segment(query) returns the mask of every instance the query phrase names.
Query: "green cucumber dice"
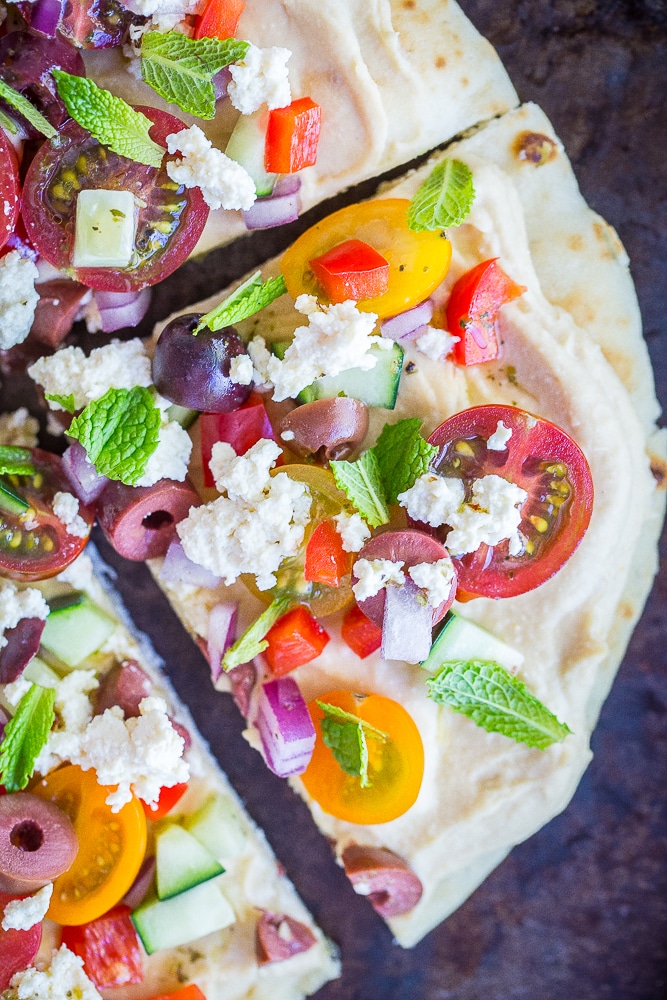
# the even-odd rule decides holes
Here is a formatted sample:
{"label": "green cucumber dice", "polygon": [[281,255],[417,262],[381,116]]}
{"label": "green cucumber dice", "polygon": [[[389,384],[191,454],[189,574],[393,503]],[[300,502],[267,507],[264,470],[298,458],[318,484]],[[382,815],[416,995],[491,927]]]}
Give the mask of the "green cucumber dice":
{"label": "green cucumber dice", "polygon": [[162,900],[176,896],[224,872],[223,868],[212,854],[200,841],[178,824],[171,824],[161,829],[156,838],[156,876],[157,896]]}
{"label": "green cucumber dice", "polygon": [[23,674],[24,678],[43,687],[55,688],[61,679],[58,674],[47,665],[39,656],[35,656],[24,669]]}
{"label": "green cucumber dice", "polygon": [[68,667],[75,668],[102,646],[116,628],[115,620],[95,604],[83,593],[75,592],[49,601],[50,610],[41,639],[41,645]]}
{"label": "green cucumber dice", "polygon": [[232,159],[242,165],[254,181],[258,198],[272,194],[277,175],[266,172],[264,166],[266,130],[268,120],[266,109],[261,109],[252,114],[240,116],[229,139],[225,152]]}
{"label": "green cucumber dice", "polygon": [[198,415],[199,411],[190,409],[173,403],[166,411],[167,420],[176,422],[185,429],[188,429],[194,422]]}
{"label": "green cucumber dice", "polygon": [[216,795],[210,797],[197,811],[184,819],[184,826],[221,864],[241,854],[244,848],[247,836],[232,800],[226,795]]}
{"label": "green cucumber dice", "polygon": [[144,948],[148,954],[164,949],[182,946],[228,926],[235,921],[235,914],[230,904],[215,882],[208,881],[169,899],[160,900],[152,894],[130,915]]}
{"label": "green cucumber dice", "polygon": [[443,625],[431,648],[429,655],[420,665],[434,674],[447,662],[462,660],[480,660],[496,662],[508,669],[520,666],[524,659],[523,654],[506,643],[479,625],[450,611],[445,618]]}
{"label": "green cucumber dice", "polygon": [[330,399],[339,396],[345,396],[357,399],[371,406],[394,410],[403,366],[404,350],[395,342],[389,351],[375,346],[368,352],[375,356],[377,360],[374,368],[368,371],[357,368],[349,369],[336,376],[324,376],[316,380],[299,394],[298,399],[302,404],[319,399]]}

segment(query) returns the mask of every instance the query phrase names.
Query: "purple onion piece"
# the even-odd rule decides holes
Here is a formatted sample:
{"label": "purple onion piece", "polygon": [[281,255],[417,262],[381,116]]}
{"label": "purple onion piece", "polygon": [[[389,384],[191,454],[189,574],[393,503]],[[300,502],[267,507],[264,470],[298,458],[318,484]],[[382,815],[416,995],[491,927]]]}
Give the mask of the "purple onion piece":
{"label": "purple onion piece", "polygon": [[84,447],[77,441],[73,441],[62,456],[62,466],[77,496],[82,503],[87,504],[94,502],[100,495],[109,481],[106,477],[98,474],[93,464],[89,461]]}
{"label": "purple onion piece", "polygon": [[226,66],[213,76],[212,81],[214,88],[215,102],[228,98],[228,85],[232,78],[230,68]]}
{"label": "purple onion piece", "polygon": [[103,332],[108,333],[122,329],[135,327],[139,324],[146,314],[150,305],[152,292],[150,288],[146,288],[138,292],[108,292],[94,291],[94,297],[99,311]]}
{"label": "purple onion piece", "polygon": [[207,569],[193,562],[186,556],[180,541],[175,540],[170,543],[163,563],[158,574],[160,579],[167,583],[182,583],[209,589],[215,588],[220,582],[220,578]]}
{"label": "purple onion piece", "polygon": [[143,861],[134,882],[126,894],[122,901],[133,910],[137,908],[143,901],[151,887],[154,881],[156,866],[156,861],[155,856],[146,856]]}
{"label": "purple onion piece", "polygon": [[383,659],[400,660],[410,663],[420,662],[428,656],[432,642],[433,609],[428,605],[423,593],[410,578],[406,577],[405,583],[399,586],[391,584],[385,588],[385,598],[381,653]]}
{"label": "purple onion piece", "polygon": [[273,198],[280,196],[296,194],[301,190],[301,177],[296,174],[287,174],[279,175],[275,183],[271,196]]}
{"label": "purple onion piece", "polygon": [[256,725],[260,735],[268,767],[281,778],[301,773],[306,770],[315,746],[316,733],[304,699],[295,681],[289,677],[277,678],[262,685],[259,696]]}
{"label": "purple onion piece", "polygon": [[37,0],[32,6],[30,25],[31,29],[41,33],[51,38],[55,37],[58,24],[62,13],[63,0]]}
{"label": "purple onion piece", "polygon": [[249,210],[241,212],[247,229],[251,230],[272,228],[295,221],[299,216],[302,204],[298,193],[279,195],[272,194],[270,197],[258,198]]}
{"label": "purple onion piece", "polygon": [[214,684],[218,681],[222,673],[222,658],[227,649],[232,645],[236,637],[236,624],[238,604],[229,602],[219,602],[210,610],[208,625],[208,645],[207,649],[211,672],[212,680]]}
{"label": "purple onion piece", "polygon": [[35,617],[21,619],[15,627],[5,630],[4,635],[7,643],[0,650],[0,683],[11,683],[19,678],[28,664],[38,652],[42,633],[45,626],[45,620]]}
{"label": "purple onion piece", "polygon": [[424,332],[424,327],[431,321],[434,310],[434,303],[430,298],[414,307],[384,321],[380,326],[382,336],[396,341],[414,339]]}

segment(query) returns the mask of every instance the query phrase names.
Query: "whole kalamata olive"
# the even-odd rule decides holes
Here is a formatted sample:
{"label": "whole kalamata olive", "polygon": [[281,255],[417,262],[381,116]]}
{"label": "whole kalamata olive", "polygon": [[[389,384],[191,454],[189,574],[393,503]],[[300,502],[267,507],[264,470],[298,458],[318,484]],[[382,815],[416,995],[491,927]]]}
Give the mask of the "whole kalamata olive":
{"label": "whole kalamata olive", "polygon": [[0,891],[21,894],[28,894],[48,883],[69,869],[78,852],[78,840],[70,819],[57,805],[26,792],[16,792],[0,797]]}

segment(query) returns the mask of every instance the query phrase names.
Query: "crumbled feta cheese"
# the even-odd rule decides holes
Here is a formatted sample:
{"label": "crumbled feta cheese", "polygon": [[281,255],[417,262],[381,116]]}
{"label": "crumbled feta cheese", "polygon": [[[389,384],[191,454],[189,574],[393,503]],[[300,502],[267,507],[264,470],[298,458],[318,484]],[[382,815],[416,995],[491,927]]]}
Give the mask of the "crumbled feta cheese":
{"label": "crumbled feta cheese", "polygon": [[53,501],[53,512],[60,522],[65,526],[68,533],[76,537],[85,538],[90,532],[90,527],[84,519],[78,514],[79,504],[78,498],[71,493],[58,491],[54,496]]}
{"label": "crumbled feta cheese", "polygon": [[15,628],[22,619],[31,618],[37,618],[45,620],[49,612],[49,607],[40,591],[34,588],[18,589],[14,583],[7,580],[0,583],[0,633],[3,633],[0,639],[0,649],[7,644],[3,631]]}
{"label": "crumbled feta cheese", "polygon": [[[50,395],[74,396],[74,407],[79,410],[93,400],[100,399],[110,387],[131,389],[137,386],[149,387],[152,383],[151,363],[140,338],[122,342],[114,339],[107,345],[92,350],[88,358],[79,347],[67,347],[50,356],[41,358],[28,369],[28,374]],[[53,400],[49,400],[50,409],[63,410],[63,406]]]}
{"label": "crumbled feta cheese", "polygon": [[434,528],[449,522],[448,518],[463,505],[465,497],[465,487],[460,479],[440,477],[432,473],[425,473],[418,478],[410,489],[398,495],[398,503],[405,508],[412,519],[426,523]]}
{"label": "crumbled feta cheese", "polygon": [[176,526],[187,558],[221,577],[228,586],[244,573],[254,573],[259,590],[271,589],[276,583],[275,573],[284,559],[296,554],[303,539],[311,505],[311,495],[306,485],[281,474],[271,477],[268,473],[281,451],[276,442],[263,438],[242,456],[237,456],[229,444],[219,442],[214,445],[210,465],[218,491],[228,494],[208,504],[192,508],[188,516]]}
{"label": "crumbled feta cheese", "polygon": [[1,926],[3,930],[29,930],[44,919],[48,909],[53,890],[53,883],[49,882],[32,895],[21,899],[9,900],[5,906]]}
{"label": "crumbled feta cheese", "polygon": [[0,445],[13,446],[32,448],[37,446],[38,440],[39,423],[37,419],[29,415],[28,410],[24,407],[20,407],[16,411],[0,414]]}
{"label": "crumbled feta cheese", "polygon": [[402,585],[405,581],[405,575],[402,569],[403,561],[397,562],[387,559],[359,559],[354,563],[353,572],[358,581],[352,587],[356,599],[359,603],[375,595],[386,586],[392,584]]}
{"label": "crumbled feta cheese", "polygon": [[83,967],[83,959],[69,950],[64,944],[59,949],[53,951],[50,965],[42,965],[17,972],[9,982],[16,1000],[102,1000],[101,995],[85,973]]}
{"label": "crumbled feta cheese", "polygon": [[344,551],[351,552],[358,552],[369,538],[371,534],[370,530],[365,522],[358,513],[350,513],[343,511],[333,517],[337,531],[341,538]]}
{"label": "crumbled feta cheese", "polygon": [[175,183],[200,188],[205,202],[212,210],[221,209],[249,210],[256,200],[256,191],[254,182],[244,167],[213,146],[204,133],[196,124],[188,128],[168,135],[166,139],[168,151],[173,154],[179,151],[183,154],[182,158],[165,163],[167,174]]}
{"label": "crumbled feta cheese", "polygon": [[45,775],[66,761],[70,761],[78,753],[80,738],[93,716],[93,708],[89,695],[98,688],[99,683],[93,670],[75,669],[55,684],[55,697],[54,706],[56,719],[52,730],[36,761],[35,768],[40,774]]}
{"label": "crumbled feta cheese", "polygon": [[8,704],[13,707],[17,706],[23,696],[30,690],[33,683],[22,675],[14,681],[6,684],[3,691],[4,697]]}
{"label": "crumbled feta cheese", "polygon": [[415,340],[415,345],[418,350],[429,358],[434,361],[442,361],[451,351],[460,338],[451,334],[445,330],[429,326],[427,326],[425,332]]}
{"label": "crumbled feta cheese", "polygon": [[186,430],[176,421],[167,421],[162,424],[159,430],[158,446],[148,460],[143,474],[135,486],[151,486],[160,480],[165,478],[181,482],[185,480],[187,475],[190,456],[192,449],[192,441]]}
{"label": "crumbled feta cheese", "polygon": [[503,421],[498,421],[496,428],[492,435],[487,439],[487,449],[497,451],[503,451],[507,449],[507,444],[512,436],[512,429],[505,426]]}
{"label": "crumbled feta cheese", "polygon": [[253,382],[254,368],[252,360],[250,356],[246,354],[241,354],[231,359],[229,376],[231,381],[237,384],[244,385],[249,385]]}
{"label": "crumbled feta cheese", "polygon": [[248,353],[253,363],[253,381],[256,386],[269,385],[268,365],[273,356],[266,346],[265,340],[260,336],[256,336],[251,340],[247,346]]}
{"label": "crumbled feta cheese", "polygon": [[314,296],[300,295],[295,302],[296,309],[308,317],[309,325],[297,328],[282,360],[270,355],[266,365],[267,380],[274,385],[274,399],[278,401],[295,396],[317,378],[326,375],[335,376],[348,369],[357,368],[366,371],[373,369],[378,359],[368,351],[374,346],[391,349],[394,343],[378,336],[371,336],[377,320],[376,314],[358,311],[355,301],[348,300],[342,303],[319,306]]}
{"label": "crumbled feta cheese", "polygon": [[263,49],[251,44],[242,60],[228,66],[232,77],[227,89],[232,105],[244,115],[248,115],[259,109],[262,104],[266,103],[270,109],[285,107],[291,103],[291,94],[288,75],[287,63],[292,53],[287,48],[273,47]]}
{"label": "crumbled feta cheese", "polygon": [[450,595],[455,575],[454,567],[451,560],[448,556],[434,562],[425,562],[414,565],[407,570],[413,581],[420,589],[425,590],[429,606],[436,608],[448,599]]}
{"label": "crumbled feta cheese", "polygon": [[35,280],[38,275],[38,270],[34,262],[26,257],[22,257],[18,250],[13,250],[0,259],[0,349],[7,350],[25,340],[31,328],[39,295],[35,288]]}

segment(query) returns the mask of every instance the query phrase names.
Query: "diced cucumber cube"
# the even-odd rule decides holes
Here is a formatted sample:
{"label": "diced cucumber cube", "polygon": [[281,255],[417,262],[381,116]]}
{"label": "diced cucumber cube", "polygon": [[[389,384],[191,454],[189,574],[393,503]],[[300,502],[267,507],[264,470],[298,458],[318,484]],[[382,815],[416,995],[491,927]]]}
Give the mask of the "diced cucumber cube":
{"label": "diced cucumber cube", "polygon": [[268,121],[268,115],[266,109],[262,108],[252,114],[240,116],[228,141],[225,151],[226,155],[244,167],[255,183],[256,191],[258,198],[272,193],[277,175],[273,173],[267,173],[264,167],[266,132]]}
{"label": "diced cucumber cube", "polygon": [[157,896],[162,900],[178,895],[224,872],[224,869],[200,841],[178,824],[171,824],[161,829],[156,838],[156,874]]}
{"label": "diced cucumber cube", "polygon": [[88,267],[105,267],[124,268],[130,263],[134,249],[136,224],[134,195],[131,191],[92,189],[81,190],[77,198],[74,248],[71,262],[75,268]]}
{"label": "diced cucumber cube", "polygon": [[243,852],[247,836],[232,800],[226,795],[216,795],[210,797],[197,811],[184,819],[184,827],[222,864]]}
{"label": "diced cucumber cube", "polygon": [[190,409],[173,403],[166,411],[167,420],[176,422],[186,430],[190,427],[198,416],[199,411]]}
{"label": "diced cucumber cube", "polygon": [[446,662],[468,660],[479,660],[496,662],[508,669],[516,668],[522,664],[524,659],[523,654],[506,643],[481,626],[450,611],[445,618],[441,629],[433,643],[429,655],[420,665],[430,672],[435,674]]}
{"label": "diced cucumber cube", "polygon": [[100,648],[116,628],[116,623],[114,619],[90,600],[85,594],[76,592],[49,601],[50,610],[41,639],[41,645],[71,669],[76,667]]}
{"label": "diced cucumber cube", "polygon": [[131,914],[131,918],[147,953],[152,954],[157,951],[187,944],[213,932],[221,930],[236,921],[235,914],[229,902],[215,882],[208,881],[169,899],[160,900],[152,894]]}
{"label": "diced cucumber cube", "polygon": [[339,396],[345,396],[357,399],[371,406],[394,409],[403,366],[404,350],[395,342],[389,350],[373,346],[369,353],[377,358],[375,367],[368,371],[357,368],[349,369],[336,376],[324,376],[316,380],[298,395],[299,402],[305,403],[320,399],[330,399]]}
{"label": "diced cucumber cube", "polygon": [[56,672],[49,667],[39,656],[35,656],[24,669],[23,674],[24,678],[43,687],[55,688],[58,683],[61,679]]}

